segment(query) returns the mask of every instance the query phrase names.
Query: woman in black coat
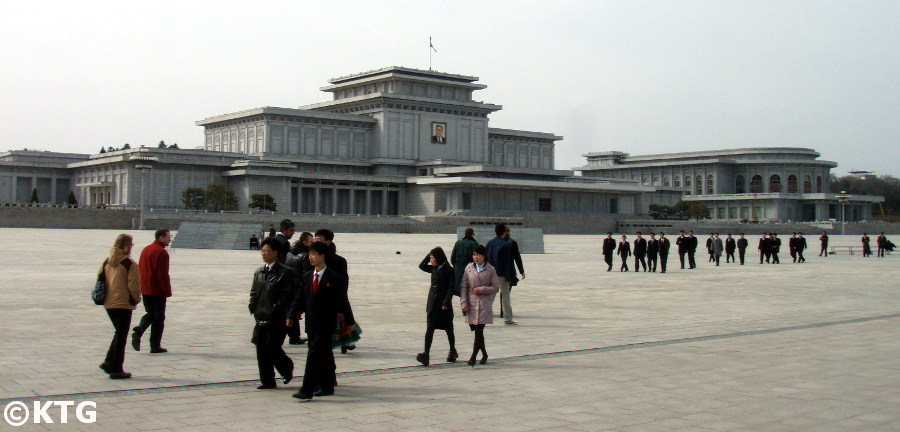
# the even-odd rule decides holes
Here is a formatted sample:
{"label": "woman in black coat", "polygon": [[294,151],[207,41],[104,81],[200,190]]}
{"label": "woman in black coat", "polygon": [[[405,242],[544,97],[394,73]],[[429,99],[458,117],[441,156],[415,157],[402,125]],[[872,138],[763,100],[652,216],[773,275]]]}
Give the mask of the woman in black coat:
{"label": "woman in black coat", "polygon": [[425,338],[425,351],[416,355],[416,360],[425,366],[429,366],[429,355],[435,329],[446,330],[450,348],[447,359],[448,362],[455,362],[458,356],[455,346],[455,337],[453,329],[453,320],[452,300],[456,279],[454,271],[441,247],[435,247],[420,263],[419,268],[423,271],[431,274],[431,282],[426,306],[427,318],[427,328]]}

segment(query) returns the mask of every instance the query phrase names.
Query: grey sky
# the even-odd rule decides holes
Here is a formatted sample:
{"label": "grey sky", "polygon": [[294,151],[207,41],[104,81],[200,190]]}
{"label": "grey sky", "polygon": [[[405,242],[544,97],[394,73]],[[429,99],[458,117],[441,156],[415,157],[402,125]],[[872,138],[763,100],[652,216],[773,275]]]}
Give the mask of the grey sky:
{"label": "grey sky", "polygon": [[202,146],[202,129],[192,122],[207,117],[262,106],[294,107],[326,100],[331,96],[318,90],[330,78],[392,65],[428,69],[428,36],[434,37],[434,70],[479,76],[488,89],[476,92],[476,99],[503,105],[505,109],[491,116],[491,126],[556,133],[566,138],[557,145],[557,169],[583,165],[583,152],[615,150],[636,154],[763,146],[797,146],[817,149],[824,159],[838,161],[837,175],[852,169],[874,170],[879,174],[900,175],[900,1],[620,1],[546,2],[426,1],[306,2],[164,1],[135,3],[121,2],[10,2],[0,17],[0,126],[4,139],[0,150],[28,148],[57,151],[94,152],[105,146],[154,145],[161,139],[187,147]]}

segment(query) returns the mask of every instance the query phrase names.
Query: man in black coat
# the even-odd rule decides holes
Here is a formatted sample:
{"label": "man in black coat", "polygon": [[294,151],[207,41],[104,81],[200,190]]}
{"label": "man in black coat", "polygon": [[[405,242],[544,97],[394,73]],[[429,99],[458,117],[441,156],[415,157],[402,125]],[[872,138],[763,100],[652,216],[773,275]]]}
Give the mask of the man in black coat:
{"label": "man in black coat", "polygon": [[685,269],[685,254],[687,253],[689,240],[685,235],[684,231],[680,231],[680,235],[678,239],[676,239],[676,243],[680,259],[681,269]]}
{"label": "man in black coat", "polygon": [[642,233],[637,231],[636,236],[634,243],[633,253],[635,260],[635,272],[639,271],[641,266],[643,267],[643,271],[646,272],[647,270],[647,264],[645,259],[647,252],[647,241],[641,237]]}
{"label": "man in black coat", "polygon": [[279,243],[279,252],[278,261],[283,264],[286,262],[287,256],[291,249],[290,241],[295,231],[295,224],[289,219],[285,219],[280,222],[280,232],[276,233],[274,237]]}
{"label": "man in black coat", "polygon": [[762,237],[760,238],[758,246],[758,250],[760,253],[760,264],[763,264],[764,258],[766,263],[769,263],[771,254],[771,242],[766,233],[762,233]]}
{"label": "man in black coat", "polygon": [[744,265],[745,259],[745,254],[749,241],[745,238],[744,233],[740,233],[740,237],[736,243],[739,253],[740,265]]}
{"label": "man in black coat", "polygon": [[[328,267],[326,263],[326,256],[330,254],[330,248],[322,242],[315,242],[310,246],[309,259],[314,269],[303,276],[300,289],[294,299],[289,312],[289,316],[296,316],[306,313],[307,333],[309,340],[309,347],[302,386],[293,397],[307,401],[315,396],[326,396],[334,394],[335,370],[332,346],[332,336],[337,320],[342,319],[351,331],[356,325],[347,295],[347,280],[344,275]],[[287,320],[285,325],[292,325],[292,321]]]}
{"label": "man in black coat", "polygon": [[821,236],[820,237],[820,252],[819,256],[823,256],[828,257],[827,246],[828,248],[828,237],[827,232],[823,231]]}
{"label": "man in black coat", "polygon": [[[284,264],[294,271],[296,280],[299,282],[303,274],[312,269],[308,259],[308,250],[309,246],[314,240],[312,232],[303,232],[291,248],[290,253],[288,253]],[[302,331],[298,320],[294,319],[294,324],[287,329],[289,344],[294,345],[304,344],[308,339],[302,337]]]}
{"label": "man in black coat", "polygon": [[736,248],[736,244],[735,240],[729,232],[726,239],[725,243],[726,263],[731,262],[736,262],[734,254]]}
{"label": "man in black coat", "polygon": [[804,238],[802,233],[798,233],[798,237],[795,243],[795,248],[798,258],[798,263],[802,263],[806,261],[803,255],[803,251],[807,248],[807,243],[805,238]]}
{"label": "man in black coat", "polygon": [[261,253],[265,265],[256,270],[254,274],[249,303],[249,309],[255,320],[252,341],[256,346],[259,373],[261,384],[258,389],[276,389],[275,377],[273,368],[281,374],[284,384],[289,383],[293,376],[293,362],[285,353],[282,348],[286,333],[286,323],[290,306],[293,298],[295,281],[293,271],[277,261],[280,244],[275,238],[269,237],[262,242]]}
{"label": "man in black coat", "polygon": [[612,266],[613,262],[613,256],[615,252],[617,246],[616,242],[612,237],[612,232],[607,232],[607,238],[603,240],[602,251],[604,258],[605,263],[607,263],[608,267],[607,272],[611,271]]}
{"label": "man in black coat", "polygon": [[[334,232],[328,229],[323,229],[316,230],[315,237],[315,241],[323,243],[329,248],[329,252],[325,257],[326,265],[334,271],[342,274],[349,284],[348,265],[346,259],[336,253],[336,246],[333,242],[334,236]],[[341,348],[341,353],[345,354],[349,351],[356,349],[356,345],[343,345]]]}
{"label": "man in black coat", "polygon": [[661,270],[660,273],[666,273],[667,260],[671,244],[669,240],[666,238],[664,233],[660,231],[659,236],[658,244],[659,244],[658,250],[659,262]]}
{"label": "man in black coat", "polygon": [[694,236],[694,232],[689,230],[688,241],[688,247],[687,252],[689,261],[690,269],[696,269],[695,253],[698,246],[699,240],[698,238]]}
{"label": "man in black coat", "polygon": [[777,237],[777,233],[771,233],[770,238],[772,250],[771,255],[772,253],[772,264],[780,264],[780,261],[778,255],[780,252],[781,243],[781,239]]}
{"label": "man in black coat", "polygon": [[793,232],[791,237],[788,242],[789,253],[792,258],[794,263],[798,262],[797,261],[797,233]]}
{"label": "man in black coat", "polygon": [[655,237],[655,233],[650,233],[650,238],[647,242],[647,259],[649,270],[652,272],[656,272],[657,264],[657,259],[659,251],[659,242]]}

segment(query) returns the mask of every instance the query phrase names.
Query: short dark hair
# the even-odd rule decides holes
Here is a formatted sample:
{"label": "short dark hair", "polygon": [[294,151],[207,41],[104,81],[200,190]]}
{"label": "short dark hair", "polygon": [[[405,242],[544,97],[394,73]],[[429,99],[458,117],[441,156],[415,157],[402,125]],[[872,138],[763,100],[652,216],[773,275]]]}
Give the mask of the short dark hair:
{"label": "short dark hair", "polygon": [[473,253],[481,255],[486,257],[487,255],[486,249],[484,245],[478,245],[473,249]]}
{"label": "short dark hair", "polygon": [[295,226],[294,222],[293,222],[289,219],[285,219],[280,222],[280,228],[281,232],[283,232],[288,229],[290,228],[294,228]]}
{"label": "short dark hair", "polygon": [[430,251],[430,255],[433,256],[438,264],[439,265],[443,264],[443,263],[447,262],[447,258],[445,253],[443,249],[439,246],[434,248]]}
{"label": "short dark hair", "polygon": [[315,235],[317,237],[321,237],[328,241],[332,241],[334,238],[334,232],[329,229],[323,228],[316,230]]}
{"label": "short dark hair", "polygon": [[331,250],[325,243],[321,242],[313,242],[309,248],[309,252],[315,252],[320,255],[326,255],[330,254]]}
{"label": "short dark hair", "polygon": [[637,231],[636,234],[643,234],[639,231]]}
{"label": "short dark hair", "polygon": [[607,232],[607,235],[612,235],[612,233],[611,232]]}
{"label": "short dark hair", "polygon": [[313,234],[309,232],[304,231],[300,236],[299,239],[300,241],[304,241],[308,239],[313,237]]}
{"label": "short dark hair", "polygon": [[499,237],[500,237],[505,233],[507,228],[506,228],[505,224],[499,223],[495,225],[495,234]]}
{"label": "short dark hair", "polygon": [[661,231],[657,234],[661,235],[664,235],[664,232]]}
{"label": "short dark hair", "polygon": [[170,232],[170,230],[168,229],[163,228],[155,231],[155,236],[153,237],[157,240],[162,237],[163,237],[167,236]]}
{"label": "short dark hair", "polygon": [[470,227],[465,229],[464,236],[467,237],[474,237],[474,233],[475,233],[473,228]]}
{"label": "short dark hair", "polygon": [[281,242],[273,237],[267,237],[262,241],[260,245],[260,249],[263,247],[268,245],[271,250],[275,251],[280,253],[281,249]]}

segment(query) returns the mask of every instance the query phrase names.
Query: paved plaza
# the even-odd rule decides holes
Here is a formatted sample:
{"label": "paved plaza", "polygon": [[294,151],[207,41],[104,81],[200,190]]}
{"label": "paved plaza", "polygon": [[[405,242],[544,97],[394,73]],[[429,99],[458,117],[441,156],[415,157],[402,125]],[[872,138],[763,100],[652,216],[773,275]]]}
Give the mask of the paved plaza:
{"label": "paved plaza", "polygon": [[[62,426],[58,408],[47,411],[55,424],[26,424],[15,429],[0,421],[0,430],[104,430],[529,431],[898,431],[900,422],[900,253],[882,259],[843,254],[818,258],[818,241],[811,238],[807,264],[792,264],[784,246],[780,265],[758,265],[758,254],[748,254],[748,265],[706,263],[706,253],[698,254],[698,270],[679,270],[677,252],[669,255],[669,274],[624,272],[607,272],[599,251],[602,236],[545,236],[545,254],[524,256],[527,277],[512,293],[518,326],[491,325],[484,331],[490,363],[474,367],[440,362],[448,350],[445,334],[436,331],[431,367],[418,366],[414,355],[422,350],[429,276],[416,267],[430,248],[441,244],[449,253],[454,235],[388,234],[337,234],[335,244],[349,263],[351,303],[364,335],[356,351],[336,355],[339,385],[335,395],[301,403],[290,397],[301,380],[273,391],[258,391],[255,350],[250,341],[253,321],[247,310],[251,274],[262,262],[257,251],[170,249],[174,295],[169,302],[164,344],[169,354],[126,351],[125,367],[135,378],[111,381],[99,368],[113,331],[105,312],[88,299],[94,278],[118,231],[0,229],[0,353],[0,406],[19,401],[95,401],[96,423],[79,424],[72,409]],[[455,303],[456,332],[461,361],[471,353],[472,338]],[[307,347],[285,345],[301,374]],[[152,239],[152,231],[135,231],[135,258]],[[858,245],[858,236],[832,236],[831,245]],[[144,310],[140,305],[132,320],[134,326]]]}

